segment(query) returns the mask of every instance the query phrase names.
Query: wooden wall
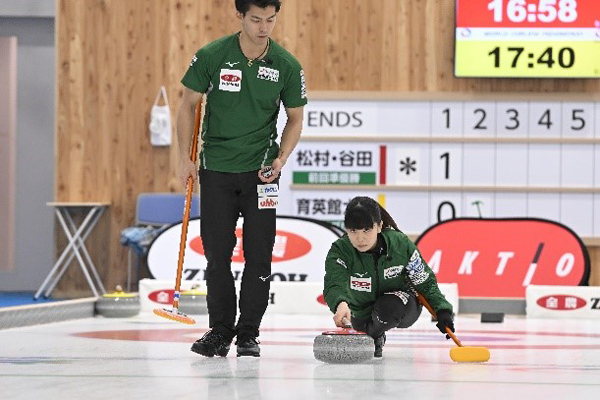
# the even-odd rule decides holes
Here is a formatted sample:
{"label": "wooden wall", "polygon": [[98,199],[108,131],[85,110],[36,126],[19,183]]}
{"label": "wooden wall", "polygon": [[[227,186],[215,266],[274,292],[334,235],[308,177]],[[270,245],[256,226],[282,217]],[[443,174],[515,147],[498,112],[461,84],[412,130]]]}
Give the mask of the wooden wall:
{"label": "wooden wall", "polygon": [[[179,82],[196,50],[208,42],[240,29],[232,0],[57,0],[57,52],[56,201],[106,201],[111,203],[110,210],[89,240],[89,247],[98,264],[103,280],[108,288],[124,283],[126,274],[126,251],[119,243],[119,231],[133,223],[136,195],[146,191],[183,191],[176,178],[176,145],[169,148],[152,148],[148,139],[149,112],[161,84],[167,87],[172,110],[175,114],[182,89]],[[600,80],[457,79],[453,77],[454,0],[284,0],[273,37],[296,55],[305,68],[308,91],[350,90],[355,91],[446,92],[599,92]],[[90,294],[79,268],[71,268],[59,286],[60,292],[73,295]]]}

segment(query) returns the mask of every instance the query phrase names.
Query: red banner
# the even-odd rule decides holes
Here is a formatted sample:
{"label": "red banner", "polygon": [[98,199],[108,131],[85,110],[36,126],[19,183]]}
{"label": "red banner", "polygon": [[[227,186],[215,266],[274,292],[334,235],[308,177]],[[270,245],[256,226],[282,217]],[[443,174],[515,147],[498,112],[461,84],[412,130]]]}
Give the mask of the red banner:
{"label": "red banner", "polygon": [[473,219],[469,218],[445,221],[430,228],[420,236],[416,242],[424,258],[434,271],[439,282],[444,283],[458,283],[460,297],[506,298],[525,298],[525,288],[530,284],[573,286],[587,284],[590,267],[589,256],[585,247],[577,235],[568,228],[555,222],[537,219]]}

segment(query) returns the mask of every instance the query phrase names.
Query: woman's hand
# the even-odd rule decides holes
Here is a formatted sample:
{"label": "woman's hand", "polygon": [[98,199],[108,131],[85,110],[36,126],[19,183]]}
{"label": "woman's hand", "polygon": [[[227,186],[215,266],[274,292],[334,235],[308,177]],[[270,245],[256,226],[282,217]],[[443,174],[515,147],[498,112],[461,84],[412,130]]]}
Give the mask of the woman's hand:
{"label": "woman's hand", "polygon": [[351,312],[347,303],[343,301],[338,304],[335,315],[333,316],[334,322],[337,327],[345,328],[347,323],[349,324],[351,320]]}

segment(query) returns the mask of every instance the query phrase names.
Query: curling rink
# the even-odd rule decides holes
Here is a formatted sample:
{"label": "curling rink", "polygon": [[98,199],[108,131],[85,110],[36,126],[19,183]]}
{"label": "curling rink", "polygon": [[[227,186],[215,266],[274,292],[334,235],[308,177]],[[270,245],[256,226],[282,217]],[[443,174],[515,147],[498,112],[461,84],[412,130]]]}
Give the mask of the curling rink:
{"label": "curling rink", "polygon": [[410,329],[389,331],[383,358],[352,365],[326,364],[313,359],[312,343],[316,335],[333,328],[330,317],[309,315],[267,315],[264,319],[260,336],[262,354],[261,358],[236,358],[234,345],[227,358],[204,358],[190,351],[191,344],[205,332],[208,322],[206,315],[197,316],[197,325],[188,326],[161,319],[148,312],[128,319],[89,318],[36,326],[0,330],[0,399],[287,399],[488,399],[598,399],[600,395],[600,320],[572,320],[528,319],[523,316],[507,315],[503,323],[481,323],[478,315],[458,315],[456,319],[457,335],[464,345],[484,346],[490,349],[491,361],[481,364],[457,364],[450,359],[449,351],[453,343],[444,339],[432,322],[423,317]]}

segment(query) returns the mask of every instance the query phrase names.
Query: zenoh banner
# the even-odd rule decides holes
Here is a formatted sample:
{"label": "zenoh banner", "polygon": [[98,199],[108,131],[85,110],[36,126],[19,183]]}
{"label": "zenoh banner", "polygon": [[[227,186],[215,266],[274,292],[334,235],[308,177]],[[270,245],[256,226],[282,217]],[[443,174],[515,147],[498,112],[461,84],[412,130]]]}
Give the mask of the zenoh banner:
{"label": "zenoh banner", "polygon": [[498,298],[525,298],[525,289],[529,284],[570,286],[585,285],[589,277],[590,263],[587,250],[578,236],[571,230],[565,226],[555,222],[541,219],[497,219],[461,218],[442,222],[431,227],[420,236],[416,242],[424,258],[435,273],[439,282],[459,284],[460,297]]}
{"label": "zenoh banner", "polygon": [[[291,217],[277,216],[277,228],[272,260],[272,274],[264,278],[273,281],[304,281],[323,282],[324,274],[324,261],[331,244],[343,234],[341,229],[325,222]],[[153,278],[160,280],[174,280],[176,273],[181,232],[181,222],[172,226],[159,235],[151,244],[148,255],[148,266]],[[192,219],[189,224],[182,279],[187,280],[203,280],[207,265],[200,235],[200,219]],[[242,235],[243,218],[239,217],[236,233],[237,240],[232,257],[232,270],[235,280],[241,280],[244,264],[244,253]]]}

